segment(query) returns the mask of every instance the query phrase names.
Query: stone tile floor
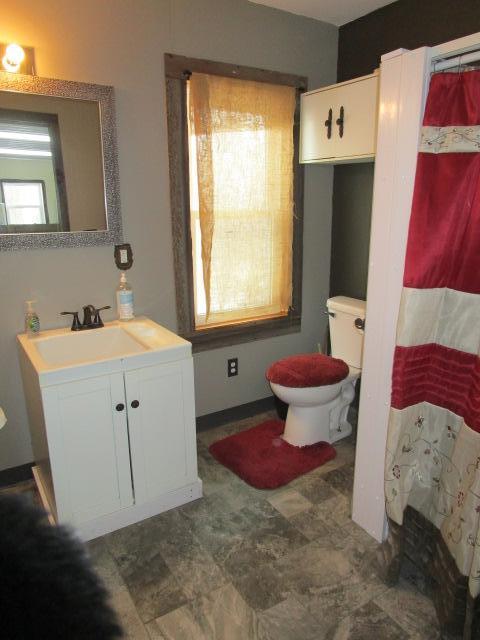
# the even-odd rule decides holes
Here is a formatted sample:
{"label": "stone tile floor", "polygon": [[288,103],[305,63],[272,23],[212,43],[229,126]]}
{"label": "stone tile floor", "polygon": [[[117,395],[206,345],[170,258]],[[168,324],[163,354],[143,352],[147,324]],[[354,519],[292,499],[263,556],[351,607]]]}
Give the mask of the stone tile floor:
{"label": "stone tile floor", "polygon": [[354,443],[348,439],[336,444],[337,457],[322,467],[277,490],[257,490],[247,485],[210,456],[208,446],[216,440],[270,418],[273,414],[264,414],[198,434],[199,475],[203,480],[204,498],[90,542],[89,549],[96,568],[109,590],[127,638],[142,640],[432,640],[440,638],[432,602],[422,592],[419,576],[407,568],[397,586],[389,588],[381,580],[376,558],[378,544],[349,518],[353,477]]}

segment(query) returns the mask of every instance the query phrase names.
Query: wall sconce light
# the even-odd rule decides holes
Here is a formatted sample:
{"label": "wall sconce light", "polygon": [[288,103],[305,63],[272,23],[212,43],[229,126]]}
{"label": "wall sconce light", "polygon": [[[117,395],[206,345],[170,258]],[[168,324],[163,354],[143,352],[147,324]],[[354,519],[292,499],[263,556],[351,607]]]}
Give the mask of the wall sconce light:
{"label": "wall sconce light", "polygon": [[10,72],[18,72],[20,68],[21,64],[25,58],[25,53],[22,47],[15,43],[7,45],[6,49],[5,54],[2,59],[2,63],[5,69]]}
{"label": "wall sconce light", "polygon": [[34,49],[31,47],[23,47],[15,43],[6,44],[0,43],[0,54],[2,70],[12,73],[18,73],[30,75],[35,75]]}

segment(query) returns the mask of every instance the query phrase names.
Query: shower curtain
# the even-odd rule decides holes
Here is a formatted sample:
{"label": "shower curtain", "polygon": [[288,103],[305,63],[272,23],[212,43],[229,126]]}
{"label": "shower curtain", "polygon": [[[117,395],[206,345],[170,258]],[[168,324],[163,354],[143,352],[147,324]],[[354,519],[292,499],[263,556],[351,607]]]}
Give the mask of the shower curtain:
{"label": "shower curtain", "polygon": [[480,594],[480,70],[434,74],[431,79],[422,129],[408,239],[392,379],[392,395],[385,468],[385,494],[391,531],[399,538],[408,514],[433,532],[423,552],[427,571],[439,566],[438,556],[442,554],[468,586],[470,601]]}

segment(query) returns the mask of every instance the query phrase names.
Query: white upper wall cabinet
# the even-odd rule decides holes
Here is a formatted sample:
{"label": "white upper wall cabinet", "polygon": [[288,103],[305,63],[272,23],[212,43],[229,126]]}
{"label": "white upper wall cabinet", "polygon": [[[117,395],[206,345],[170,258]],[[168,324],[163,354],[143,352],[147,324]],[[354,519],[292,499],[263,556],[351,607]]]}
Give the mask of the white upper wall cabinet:
{"label": "white upper wall cabinet", "polygon": [[342,163],[371,161],[375,154],[378,101],[378,73],[305,93],[301,97],[300,163]]}

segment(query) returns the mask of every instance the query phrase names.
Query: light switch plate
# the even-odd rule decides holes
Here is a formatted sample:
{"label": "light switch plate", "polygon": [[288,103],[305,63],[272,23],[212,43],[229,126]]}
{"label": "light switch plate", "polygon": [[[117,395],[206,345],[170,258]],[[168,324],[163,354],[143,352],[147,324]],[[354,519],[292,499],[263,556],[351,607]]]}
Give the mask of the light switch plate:
{"label": "light switch plate", "polygon": [[119,245],[115,245],[114,253],[115,261],[117,268],[122,270],[126,270],[130,269],[133,264],[133,254],[131,246],[129,243]]}

